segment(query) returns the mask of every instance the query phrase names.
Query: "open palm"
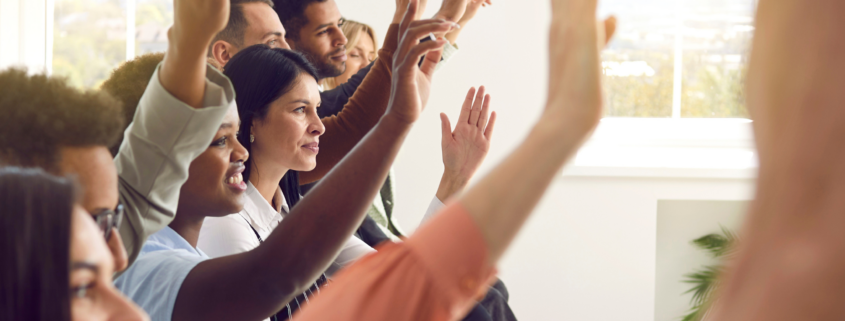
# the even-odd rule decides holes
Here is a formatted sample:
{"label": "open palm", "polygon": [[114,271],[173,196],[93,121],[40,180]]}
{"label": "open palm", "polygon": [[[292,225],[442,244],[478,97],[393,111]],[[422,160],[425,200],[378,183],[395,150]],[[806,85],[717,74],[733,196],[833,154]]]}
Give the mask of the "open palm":
{"label": "open palm", "polygon": [[441,113],[442,129],[442,148],[445,171],[468,181],[478,168],[488,153],[496,117],[496,112],[490,113],[490,95],[485,95],[485,89],[482,85],[476,93],[475,87],[470,89],[463,104],[459,118],[453,132],[447,115]]}

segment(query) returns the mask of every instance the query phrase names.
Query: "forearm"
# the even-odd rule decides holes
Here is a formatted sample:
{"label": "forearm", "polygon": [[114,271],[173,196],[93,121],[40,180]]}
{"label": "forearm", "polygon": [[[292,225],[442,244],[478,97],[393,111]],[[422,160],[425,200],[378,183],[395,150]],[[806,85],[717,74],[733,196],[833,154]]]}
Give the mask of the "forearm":
{"label": "forearm", "polygon": [[551,182],[568,159],[572,157],[588,133],[581,131],[568,131],[561,128],[573,128],[555,119],[543,119],[535,127],[523,143],[506,159],[460,198],[460,202],[468,211],[478,225],[487,243],[490,263],[495,264],[521,227],[540,199]]}
{"label": "forearm", "polygon": [[159,78],[163,87],[171,94],[191,107],[198,108],[202,107],[205,86],[206,68],[206,51],[211,39],[199,39],[183,34],[175,27],[171,27],[168,33],[169,42],[167,52],[160,71]]}
{"label": "forearm", "polygon": [[345,243],[360,224],[372,200],[384,181],[401,144],[410,129],[410,125],[397,122],[389,117],[384,117],[369,135],[339,164],[336,169],[302,199],[284,219],[265,242],[252,251],[205,261],[196,266],[184,281],[174,308],[174,320],[262,320],[273,314],[312,284],[322,272],[326,270],[338,254]]}
{"label": "forearm", "polygon": [[321,151],[317,156],[317,165],[314,170],[300,173],[300,184],[307,184],[319,180],[329,172],[351,150],[380,120],[387,109],[390,97],[390,86],[392,78],[392,67],[393,53],[396,49],[398,41],[398,25],[392,25],[385,40],[384,45],[374,65],[340,113],[336,116],[324,118],[322,121],[326,129],[320,143]]}
{"label": "forearm", "polygon": [[445,202],[458,193],[460,193],[466,186],[468,182],[466,175],[462,175],[458,173],[452,173],[446,169],[442,176],[436,195],[437,198],[442,201]]}
{"label": "forearm", "polygon": [[[283,262],[274,269],[279,275],[292,276],[302,279],[304,287],[329,265],[346,241],[358,227],[386,178],[392,163],[410,129],[410,125],[396,120],[387,114],[379,123],[322,181],[303,198],[262,246],[267,252],[282,257],[297,258],[295,262]],[[303,264],[303,258],[307,259],[308,264]],[[333,202],[325,202],[330,198]],[[302,244],[310,245],[305,248]]]}

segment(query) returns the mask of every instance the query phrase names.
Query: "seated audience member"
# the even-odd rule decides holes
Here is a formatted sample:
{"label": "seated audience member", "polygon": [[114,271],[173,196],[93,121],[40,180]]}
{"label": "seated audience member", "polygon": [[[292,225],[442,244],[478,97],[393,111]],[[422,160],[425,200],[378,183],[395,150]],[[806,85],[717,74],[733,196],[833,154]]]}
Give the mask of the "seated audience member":
{"label": "seated audience member", "polygon": [[[352,93],[369,70],[370,61],[375,60],[376,52],[375,44],[377,39],[373,28],[365,24],[349,20],[345,20],[341,28],[344,36],[348,41],[346,45],[346,53],[348,58],[345,64],[346,70],[339,76],[325,79],[323,85],[329,90],[322,92],[323,104],[318,110],[318,114],[322,117],[334,116],[342,110],[344,104],[339,104],[334,101],[350,95],[333,95],[332,92],[347,92]],[[373,220],[366,220],[355,234],[373,248],[386,240],[397,241],[405,235],[393,218],[393,208],[395,208],[393,175],[389,174],[367,215]],[[446,33],[445,38],[449,41],[444,48],[443,56],[447,57],[452,55],[457,49],[456,41],[459,34],[474,17],[480,8],[489,4],[490,0],[469,0],[467,4],[466,10],[458,22],[461,27]],[[438,195],[432,201],[426,213],[426,219],[442,207],[443,195]],[[449,176],[445,176],[441,184],[455,184],[459,186],[465,186],[466,182],[456,182],[452,180],[448,180]],[[302,191],[305,195],[317,182],[302,186]],[[449,127],[448,120],[444,113],[441,117],[443,121],[444,128]],[[444,130],[443,145],[446,149],[446,131]],[[495,120],[495,114],[490,120],[492,125]],[[438,66],[439,69],[446,60],[445,58]],[[359,77],[352,76],[360,73]],[[340,84],[345,87],[337,88]],[[480,92],[479,97],[485,96]],[[444,162],[446,154],[444,150]],[[303,8],[307,7],[307,2]]]}
{"label": "seated audience member", "polygon": [[48,175],[39,169],[22,169],[14,167],[0,168],[0,234],[3,240],[0,244],[0,257],[4,258],[0,266],[0,320],[50,321],[91,320],[148,320],[146,314],[116,290],[112,283],[114,260],[103,238],[103,232],[77,202],[78,192],[71,180]]}
{"label": "seated audience member", "polygon": [[[398,93],[393,94],[394,102],[371,132],[350,152],[309,196],[301,200],[285,219],[290,225],[274,231],[255,250],[211,260],[195,246],[205,217],[228,215],[244,204],[243,194],[248,185],[241,178],[249,155],[236,138],[239,119],[237,110],[230,109],[210,146],[191,164],[189,181],[183,186],[177,218],[168,227],[149,238],[137,263],[116,280],[115,285],[158,320],[212,319],[261,320],[280,310],[298,294],[307,290],[334,259],[364,216],[368,204],[385,178],[387,171],[411,125],[419,117],[419,102],[428,98],[407,88],[415,85],[424,86],[427,94],[434,67],[439,59],[437,51],[446,41],[441,40],[417,44],[416,40],[431,32],[441,32],[452,27],[453,23],[434,21],[410,21],[410,13],[402,31],[403,37],[396,59],[398,65],[392,72],[397,78]],[[281,100],[268,117],[308,117],[314,129],[307,134],[312,138],[323,128],[315,113],[318,92],[302,91],[302,87],[316,89],[316,81],[304,59],[292,52],[257,47],[281,60],[269,67],[287,76],[292,87],[287,94],[246,90],[238,93],[238,97],[282,95],[284,99],[293,98],[297,105],[292,106]],[[191,46],[207,47],[212,37],[195,36],[181,21],[189,20],[198,25],[217,25],[216,20],[227,15],[224,3],[213,3],[219,12],[208,12],[202,15],[177,11],[176,22],[170,34],[180,34],[192,40],[171,40],[170,45],[192,53]],[[296,154],[309,152],[308,148],[293,145]],[[422,67],[417,66],[420,57],[431,51]],[[344,196],[325,203],[328,195],[338,196],[342,191]],[[290,123],[290,129],[305,129]],[[185,0],[186,7],[193,3]]]}
{"label": "seated audience member", "polygon": [[[348,40],[341,28],[345,22],[334,0],[277,0],[274,8],[286,30],[285,37],[291,48],[303,54],[317,69],[321,80],[320,85],[324,89],[323,78],[337,77],[347,71],[347,59],[346,49]],[[370,64],[364,68],[353,73],[348,81],[341,83],[337,87],[326,90],[321,93],[323,103],[317,114],[323,117],[337,114],[346,104],[357,90],[374,65]],[[445,0],[434,18],[457,22],[463,15],[468,3],[477,0]],[[397,37],[390,31],[395,29],[402,16],[408,0],[396,1],[397,8],[386,36],[386,41]],[[449,41],[441,54],[441,60],[446,61],[458,50],[453,44],[457,38],[456,28],[447,34],[453,34],[454,38],[447,37]],[[384,88],[390,84],[379,82],[372,93],[356,96],[360,98],[387,92]],[[419,5],[424,12],[425,1]],[[368,93],[374,89],[364,88]],[[491,0],[480,0],[489,3]],[[443,34],[436,34],[437,38]]]}
{"label": "seated audience member", "polygon": [[[67,86],[62,79],[26,75],[22,70],[10,70],[0,74],[0,114],[4,115],[0,129],[0,163],[25,167],[42,167],[55,174],[75,174],[84,188],[83,207],[96,218],[101,227],[108,231],[120,221],[122,207],[125,214],[119,233],[105,233],[116,260],[116,271],[126,268],[127,251],[130,265],[134,261],[147,237],[169,224],[175,214],[181,185],[187,180],[188,166],[206,147],[230,105],[234,105],[234,96],[228,80],[213,68],[208,67],[208,80],[205,61],[191,58],[189,50],[166,57],[141,99],[133,120],[124,133],[125,138],[116,157],[112,159],[108,149],[119,136],[124,125],[119,103],[105,94],[91,92],[81,93]],[[176,1],[176,9],[203,12],[204,8],[181,7],[185,2]],[[191,28],[207,29],[193,24]],[[199,57],[206,57],[204,49]],[[121,249],[121,238],[126,250]]]}

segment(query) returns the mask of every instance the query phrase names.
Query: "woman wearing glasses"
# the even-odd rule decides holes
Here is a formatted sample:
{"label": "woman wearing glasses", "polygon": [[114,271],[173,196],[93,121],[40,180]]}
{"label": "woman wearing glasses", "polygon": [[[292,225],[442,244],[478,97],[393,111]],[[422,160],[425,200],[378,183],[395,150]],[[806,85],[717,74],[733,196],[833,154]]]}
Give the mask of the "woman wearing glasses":
{"label": "woman wearing glasses", "polygon": [[[103,239],[103,232],[77,202],[77,193],[71,180],[49,175],[40,170],[9,167],[0,169],[0,245],[0,255],[5,261],[0,266],[0,320],[62,321],[73,320],[147,320],[147,315],[114,288],[112,284],[114,261]],[[111,226],[113,214],[99,215],[101,228]]]}

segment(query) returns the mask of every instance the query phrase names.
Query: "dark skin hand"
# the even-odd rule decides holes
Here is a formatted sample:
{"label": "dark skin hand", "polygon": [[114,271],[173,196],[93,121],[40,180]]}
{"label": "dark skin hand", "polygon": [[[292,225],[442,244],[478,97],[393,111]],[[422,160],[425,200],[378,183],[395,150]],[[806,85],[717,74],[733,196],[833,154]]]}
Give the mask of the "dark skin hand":
{"label": "dark skin hand", "polygon": [[[386,114],[374,128],[285,218],[267,240],[254,250],[236,255],[204,261],[193,269],[182,284],[174,309],[172,320],[262,320],[278,311],[298,294],[305,290],[330,264],[345,242],[360,224],[369,206],[385,179],[392,163],[413,122],[418,118],[428,94],[432,75],[440,56],[436,51],[445,44],[445,40],[417,42],[428,33],[447,31],[453,27],[451,23],[433,20],[413,21],[418,4],[413,0],[400,26],[401,41],[393,65],[394,78],[390,103]],[[416,63],[429,52],[422,66],[418,67]],[[333,202],[320,201],[332,197]]]}

